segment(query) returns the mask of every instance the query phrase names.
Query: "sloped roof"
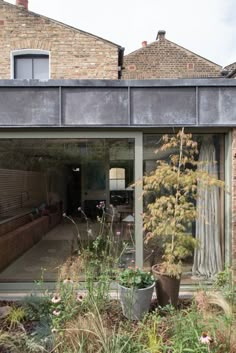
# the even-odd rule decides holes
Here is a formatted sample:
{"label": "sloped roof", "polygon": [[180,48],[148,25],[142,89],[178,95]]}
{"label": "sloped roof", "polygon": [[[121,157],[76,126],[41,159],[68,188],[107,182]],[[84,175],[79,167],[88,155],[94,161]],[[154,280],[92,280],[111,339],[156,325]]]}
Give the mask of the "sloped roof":
{"label": "sloped roof", "polygon": [[225,69],[229,70],[227,71],[231,71],[235,69],[236,69],[236,62],[230,64],[226,66],[225,65]]}
{"label": "sloped roof", "polygon": [[122,50],[124,50],[125,49],[121,46],[115,43],[98,36],[82,30],[64,23],[45,16],[31,11],[27,10],[22,7],[9,3],[3,0],[0,0],[0,5],[3,5],[8,6],[12,8],[16,8],[20,11],[27,11],[28,14],[34,17],[40,17],[47,20],[64,27],[87,35],[97,39],[100,40],[101,40],[109,44],[117,47]]}
{"label": "sloped roof", "polygon": [[[184,47],[180,46],[180,45],[173,42],[165,38],[165,42],[169,43],[173,46],[174,46],[179,49],[184,51],[201,59],[214,65],[220,68],[222,68],[222,66],[210,60],[205,58],[194,52],[189,50]],[[156,41],[149,43],[146,47],[142,47],[124,56],[127,57],[131,55],[135,54],[140,51],[146,51],[149,47],[154,46],[158,46],[161,41],[160,40],[156,40]],[[235,62],[234,64],[236,64]],[[232,63],[231,65],[233,65]]]}
{"label": "sloped roof", "polygon": [[228,71],[228,73],[226,77],[228,78],[232,78],[236,77],[236,62],[233,63],[229,65],[225,66],[224,70]]}
{"label": "sloped roof", "polygon": [[[139,78],[149,78],[169,77],[175,78],[182,77],[221,77],[221,72],[222,68],[221,66],[169,40],[162,36],[155,41],[128,54],[124,56],[124,76],[131,76],[123,78],[135,78],[135,73],[127,73],[130,65],[131,71],[136,69],[137,75],[139,70],[143,69],[143,77],[136,77]],[[190,69],[188,72],[187,65],[189,64]],[[177,71],[179,71],[179,77],[177,72]],[[155,71],[157,76],[155,77]]]}

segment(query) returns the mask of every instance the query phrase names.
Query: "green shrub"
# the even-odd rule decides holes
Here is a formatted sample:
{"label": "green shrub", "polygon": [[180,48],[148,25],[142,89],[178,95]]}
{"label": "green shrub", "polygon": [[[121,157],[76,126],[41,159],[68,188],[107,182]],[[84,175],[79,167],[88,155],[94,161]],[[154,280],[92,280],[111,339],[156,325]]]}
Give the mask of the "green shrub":
{"label": "green shrub", "polygon": [[14,328],[23,322],[26,316],[26,312],[23,307],[19,306],[12,306],[11,310],[8,315],[5,319],[6,323],[9,325],[10,329]]}
{"label": "green shrub", "polygon": [[119,284],[125,287],[130,288],[135,288],[139,289],[144,288],[151,286],[154,282],[154,278],[152,274],[149,272],[144,271],[138,268],[128,268],[123,271],[119,273],[118,280]]}

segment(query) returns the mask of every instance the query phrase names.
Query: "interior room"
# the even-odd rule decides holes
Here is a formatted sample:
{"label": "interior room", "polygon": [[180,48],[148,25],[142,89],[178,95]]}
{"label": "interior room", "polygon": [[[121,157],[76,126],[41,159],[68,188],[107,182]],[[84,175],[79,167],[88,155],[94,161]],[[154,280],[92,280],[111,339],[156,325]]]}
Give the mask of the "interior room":
{"label": "interior room", "polygon": [[0,212],[0,282],[31,282],[39,279],[43,276],[45,281],[55,281],[61,266],[77,251],[79,246],[85,247],[99,235],[101,218],[112,231],[114,244],[119,244],[125,240],[127,248],[123,255],[119,265],[123,267],[129,265],[134,259],[134,186],[134,143],[132,139],[14,139],[0,141],[0,187],[1,191]]}
{"label": "interior room", "polygon": [[[43,277],[44,281],[53,282],[57,279],[61,266],[83,247],[88,247],[90,243],[99,238],[101,231],[101,220],[106,226],[101,232],[111,232],[113,248],[122,253],[118,266],[122,267],[133,266],[135,262],[135,237],[134,216],[135,198],[134,194],[135,180],[134,162],[135,158],[134,139],[128,138],[112,138],[28,139],[0,139],[0,188],[1,192],[0,205],[0,282],[33,282],[39,280]],[[156,159],[166,159],[165,154],[155,152],[160,145],[162,134],[143,134],[143,169],[145,174],[155,169]],[[215,154],[215,172],[220,179],[224,180],[224,134],[201,134],[194,137],[199,143],[199,153],[204,143],[211,143]],[[215,209],[219,216],[220,222],[219,233],[221,257],[220,261],[224,264],[224,246],[225,242],[224,225],[224,195],[220,193]],[[204,278],[196,268],[196,276],[192,273],[195,265],[194,255],[185,261],[185,272],[182,278],[182,284],[188,284],[197,283]],[[158,247],[144,244],[143,264],[148,269],[161,258]],[[195,222],[191,227],[193,238],[196,232]],[[120,250],[123,243],[126,247],[124,253]]]}

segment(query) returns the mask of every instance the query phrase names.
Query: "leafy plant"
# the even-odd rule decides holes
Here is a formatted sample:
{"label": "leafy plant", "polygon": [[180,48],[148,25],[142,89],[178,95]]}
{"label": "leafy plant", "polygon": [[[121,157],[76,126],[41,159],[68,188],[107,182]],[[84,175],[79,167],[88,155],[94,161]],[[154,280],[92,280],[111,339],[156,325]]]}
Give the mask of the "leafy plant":
{"label": "leafy plant", "polygon": [[140,325],[141,329],[141,333],[145,344],[146,351],[150,353],[162,353],[164,349],[165,346],[164,341],[164,336],[165,332],[162,327],[162,319],[160,315],[159,315],[157,311],[155,311],[145,316],[143,321]]}
{"label": "leafy plant", "polygon": [[[109,293],[110,286],[112,281],[115,277],[115,267],[118,267],[120,259],[126,248],[126,244],[121,243],[121,241],[114,237],[113,230],[114,209],[111,204],[107,211],[104,201],[101,201],[97,206],[100,215],[97,219],[98,223],[98,232],[93,231],[88,218],[82,208],[78,206],[78,210],[81,216],[86,221],[87,240],[82,242],[78,227],[73,218],[64,214],[63,216],[73,224],[75,228],[77,236],[77,256],[72,257],[70,266],[66,266],[66,270],[70,277],[78,281],[78,270],[75,276],[74,272],[74,268],[79,269],[74,266],[74,263],[79,262],[81,271],[83,269],[85,277],[84,286],[87,291],[86,297],[84,300],[84,305],[93,309],[95,303],[99,310],[103,310],[110,298]],[[63,281],[63,276],[60,277]],[[62,273],[66,271],[61,271]]]}
{"label": "leafy plant", "polygon": [[[132,335],[124,334],[120,334],[116,335],[114,334],[111,339],[110,341],[111,341],[110,347],[108,353],[144,353],[144,349],[143,345],[139,340],[135,340],[133,336]],[[150,353],[152,353],[151,350]]]}
{"label": "leafy plant", "polygon": [[87,295],[85,299],[85,305],[93,311],[94,305],[95,304],[101,311],[105,310],[110,300],[110,296],[109,293],[112,281],[110,268],[109,265],[107,267],[103,264],[101,273],[98,275],[94,276],[93,267],[91,272],[90,268],[88,268],[86,272],[85,287],[87,291]]}
{"label": "leafy plant", "polygon": [[78,312],[82,304],[83,298],[82,296],[78,294],[78,285],[69,278],[63,281],[58,283],[57,288],[57,293],[52,296],[51,300],[50,315],[52,322],[52,330],[61,330],[66,322],[72,319]]}
{"label": "leafy plant", "polygon": [[26,316],[28,319],[33,320],[41,321],[42,320],[49,319],[49,314],[51,303],[50,301],[50,297],[46,294],[40,296],[35,294],[32,294],[32,295],[25,297],[22,304],[25,310]]}
{"label": "leafy plant", "polygon": [[58,353],[101,353],[144,353],[144,349],[143,345],[139,339],[139,335],[136,335],[138,329],[127,331],[123,329],[120,324],[113,326],[107,323],[101,313],[95,305],[93,314],[92,311],[85,315],[80,315],[75,319],[66,325],[64,339],[59,346]]}
{"label": "leafy plant", "polygon": [[45,353],[47,352],[44,346],[36,342],[32,337],[28,336],[24,330],[20,332],[11,332],[7,333],[0,331],[0,351],[5,353],[23,353],[21,352],[28,353]]}
{"label": "leafy plant", "polygon": [[75,220],[70,216],[63,214],[64,218],[70,221],[74,226],[76,233],[77,246],[74,250],[74,253],[78,255],[81,261],[81,266],[86,272],[89,268],[89,273],[94,275],[94,280],[103,272],[104,268],[110,268],[111,276],[114,275],[113,269],[118,263],[127,245],[118,240],[114,236],[113,230],[115,213],[113,205],[111,205],[106,209],[104,201],[100,201],[97,206],[98,212],[101,214],[97,218],[98,231],[94,232],[91,225],[88,217],[81,207],[78,207],[78,211],[83,219],[86,223],[86,228],[87,238],[82,241],[78,226]]}
{"label": "leafy plant", "polygon": [[196,167],[201,163],[196,161],[198,150],[197,142],[193,141],[191,134],[185,134],[184,128],[174,136],[163,135],[162,139],[163,145],[156,151],[167,154],[167,160],[157,160],[157,164],[156,168],[151,174],[144,177],[144,195],[153,197],[153,202],[149,203],[144,214],[144,228],[146,232],[146,243],[154,239],[158,240],[158,245],[163,251],[163,262],[160,271],[175,277],[179,277],[182,270],[181,264],[183,259],[191,255],[194,249],[198,244],[197,240],[192,236],[190,229],[197,216],[196,205],[195,201],[198,197],[197,184],[200,183],[202,188],[210,188],[214,186],[223,187],[223,182]]}
{"label": "leafy plant", "polygon": [[10,352],[16,351],[16,347],[12,339],[12,334],[8,332],[4,332],[3,330],[0,330],[0,353],[3,350],[4,353],[4,350],[8,350]]}
{"label": "leafy plant", "polygon": [[236,303],[236,286],[234,282],[233,275],[233,271],[231,268],[227,267],[224,271],[219,272],[216,276],[215,280],[213,284],[213,289],[222,293],[224,297],[228,300],[231,305],[235,305]]}
{"label": "leafy plant", "polygon": [[14,328],[20,324],[22,323],[26,316],[26,312],[23,307],[19,306],[12,306],[12,307],[8,315],[5,320],[9,326],[10,329]]}
{"label": "leafy plant", "polygon": [[119,273],[118,278],[118,280],[119,284],[125,287],[130,288],[135,288],[139,289],[148,287],[152,285],[154,281],[154,279],[153,275],[149,272],[143,271],[142,269],[136,268],[131,268],[131,267],[126,269]]}
{"label": "leafy plant", "polygon": [[209,332],[210,326],[205,322],[202,319],[201,313],[197,312],[194,307],[189,310],[175,313],[175,317],[169,318],[170,331],[169,332],[170,336],[170,340],[169,347],[173,353],[182,353],[186,352],[200,353],[209,352],[207,344],[203,344],[200,339],[204,332]]}

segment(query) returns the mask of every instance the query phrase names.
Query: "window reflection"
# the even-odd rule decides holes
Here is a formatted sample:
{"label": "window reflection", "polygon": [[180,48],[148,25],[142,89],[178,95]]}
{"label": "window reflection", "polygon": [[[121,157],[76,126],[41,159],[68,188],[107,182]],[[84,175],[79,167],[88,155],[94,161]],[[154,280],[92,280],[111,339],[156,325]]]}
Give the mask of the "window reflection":
{"label": "window reflection", "polygon": [[[221,134],[197,134],[192,136],[198,143],[199,154],[195,156],[197,161],[201,157],[207,143],[207,150],[211,150],[214,151],[214,155],[209,158],[214,158],[214,172],[218,178],[224,180],[224,136]],[[162,142],[160,134],[144,134],[144,158],[143,162],[144,168],[144,173],[148,174],[156,168],[156,160],[166,160],[168,157],[165,151],[159,150]],[[208,241],[204,241],[204,247],[205,255],[203,255],[207,263],[207,254],[211,250],[207,249],[208,244],[211,244],[211,248],[213,249],[219,238],[220,242],[221,253],[220,257],[224,258],[224,198],[223,191],[220,191],[220,196],[219,203],[215,201],[214,208],[214,212],[218,214],[220,218],[220,223],[219,221],[217,230],[219,237],[214,230],[215,237],[212,244],[209,237]],[[200,275],[200,272],[204,273],[208,273],[208,271],[201,271],[197,269],[196,262],[196,250],[195,253],[195,261],[193,256],[189,257],[184,264],[184,275],[182,279],[182,283],[189,284],[198,282],[205,279],[210,276],[204,276]],[[153,265],[161,261],[161,257],[162,255],[157,243],[154,239],[149,245],[144,245],[144,260],[145,266],[149,268]],[[199,237],[197,230],[199,227],[194,221],[190,227],[193,237]],[[144,206],[153,201],[152,197],[144,199]],[[213,223],[208,226],[210,231],[216,226]],[[206,155],[203,159],[206,160]]]}
{"label": "window reflection", "polygon": [[[45,281],[54,281],[57,277],[59,268],[73,253],[76,249],[78,230],[84,247],[97,239],[100,229],[98,218],[104,215],[106,235],[112,226],[112,250],[120,252],[123,242],[127,243],[127,249],[123,254],[119,265],[123,267],[131,265],[135,258],[133,221],[123,222],[128,215],[134,218],[133,182],[134,184],[134,139],[84,139],[8,139],[0,140],[0,281],[19,282],[40,280],[42,273],[42,268],[46,269],[44,276]],[[67,218],[63,217],[64,213],[76,223],[77,229]]]}

